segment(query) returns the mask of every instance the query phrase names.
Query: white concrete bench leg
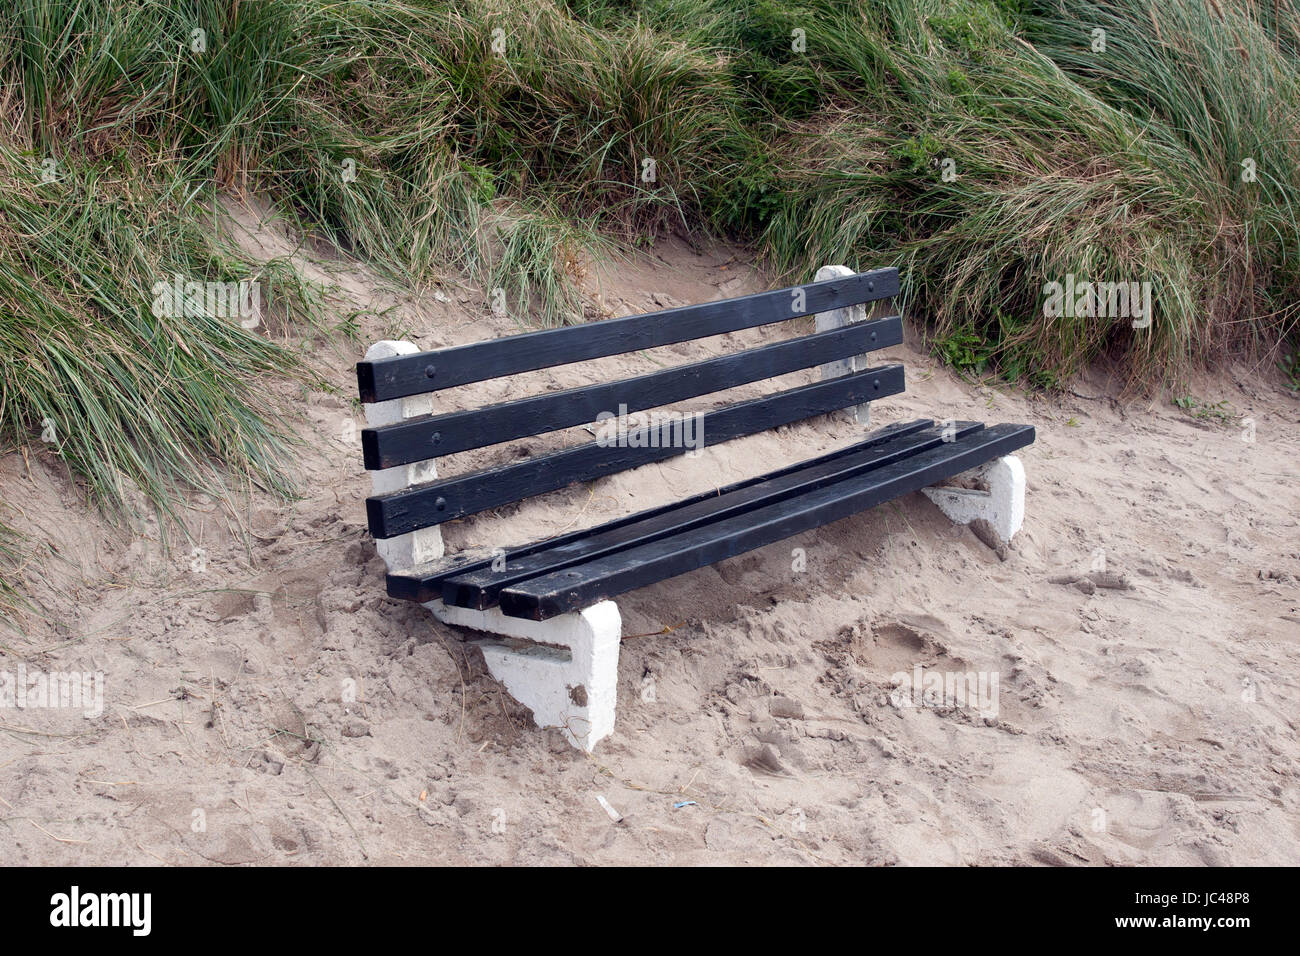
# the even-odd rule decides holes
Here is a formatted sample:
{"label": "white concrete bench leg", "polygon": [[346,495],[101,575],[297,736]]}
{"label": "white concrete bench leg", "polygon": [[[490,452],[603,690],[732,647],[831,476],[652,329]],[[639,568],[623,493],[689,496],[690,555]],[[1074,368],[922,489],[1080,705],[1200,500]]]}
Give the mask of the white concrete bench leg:
{"label": "white concrete bench leg", "polygon": [[979,519],[987,520],[1004,545],[1008,544],[1023,524],[1026,479],[1023,465],[1016,455],[1007,455],[994,460],[966,474],[983,478],[989,486],[988,491],[939,486],[921,489],[954,523],[967,524]]}
{"label": "white concrete bench leg", "polygon": [[[444,555],[444,545],[439,526],[432,526],[376,542],[377,551],[392,572],[408,570],[426,561],[435,560]],[[406,419],[432,413],[432,397],[429,393],[369,404],[365,408],[367,424],[372,427],[394,424]],[[371,472],[373,493],[379,495],[395,492],[416,484],[434,480],[438,477],[434,459]],[[367,350],[366,359],[372,360],[419,352],[417,345],[404,341],[385,340],[376,343]]]}
{"label": "white concrete bench leg", "polygon": [[[614,601],[604,601],[585,609],[542,622],[506,617],[497,608],[481,611],[444,606],[440,601],[425,605],[443,622],[483,631],[528,644],[516,647],[504,641],[480,644],[488,669],[520,703],[532,709],[539,727],[560,727],[573,745],[588,752],[614,729],[617,690],[617,672],[622,620]],[[390,572],[405,571],[444,555],[444,543],[438,525],[375,542]],[[420,395],[366,405],[367,423],[373,428],[433,412],[431,394]],[[434,459],[373,472],[374,494],[386,494],[438,478]],[[367,350],[367,360],[418,352],[417,345],[403,341],[378,341]]]}
{"label": "white concrete bench leg", "polygon": [[438,600],[425,605],[443,622],[513,638],[520,643],[488,642],[479,645],[488,668],[517,701],[531,709],[538,727],[559,727],[573,746],[588,752],[614,729],[621,626],[621,618],[616,602],[606,600],[581,610],[540,622],[505,616],[497,607],[483,611],[447,606]]}

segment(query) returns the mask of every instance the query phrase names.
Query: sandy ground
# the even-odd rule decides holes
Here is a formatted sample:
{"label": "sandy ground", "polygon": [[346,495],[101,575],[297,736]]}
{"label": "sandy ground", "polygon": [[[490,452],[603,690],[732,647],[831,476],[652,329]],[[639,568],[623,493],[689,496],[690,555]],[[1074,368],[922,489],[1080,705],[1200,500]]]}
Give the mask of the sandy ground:
{"label": "sandy ground", "polygon": [[[319,346],[314,356],[334,388],[316,392],[273,381],[304,441],[297,470],[304,497],[288,506],[256,493],[234,515],[200,498],[187,513],[195,543],[111,528],[86,507],[55,456],[37,446],[0,458],[0,491],[10,523],[56,544],[29,584],[42,609],[0,640],[0,671],[102,673],[103,713],[91,717],[59,708],[0,709],[0,862],[11,864],[288,864],[499,863],[534,864],[1193,864],[1300,863],[1300,583],[1300,403],[1269,376],[1237,367],[1192,384],[1191,394],[1240,418],[1188,411],[1164,398],[1118,402],[1100,372],[1058,400],[964,383],[910,342],[883,355],[908,366],[908,392],[873,405],[873,426],[920,417],[1033,423],[1039,441],[1021,453],[1028,475],[1027,521],[1005,561],[919,495],[619,599],[624,621],[617,730],[588,757],[538,728],[484,670],[476,649],[421,608],[384,597],[381,561],[365,531],[353,363],[370,340],[404,336],[427,348],[509,333],[518,326],[483,309],[480,291],[451,285],[415,297],[388,291],[363,269],[318,252],[303,267],[334,286],[339,316],[363,307],[360,342]],[[837,415],[553,494],[446,528],[450,547],[506,544],[589,524],[848,444],[861,429]],[[670,241],[605,275],[597,305],[617,315],[756,291],[765,286],[738,252]],[[906,706],[892,675],[925,672],[997,674],[996,714],[959,706]],[[629,374],[811,329],[808,321],[593,363],[596,375]],[[440,461],[443,475],[576,439],[562,434]],[[522,393],[518,386],[489,382],[439,395],[440,408],[468,407]],[[529,390],[577,384],[594,370],[578,366],[529,376]],[[273,228],[248,241],[268,255],[292,250]],[[625,817],[614,824],[595,797],[602,795]]]}

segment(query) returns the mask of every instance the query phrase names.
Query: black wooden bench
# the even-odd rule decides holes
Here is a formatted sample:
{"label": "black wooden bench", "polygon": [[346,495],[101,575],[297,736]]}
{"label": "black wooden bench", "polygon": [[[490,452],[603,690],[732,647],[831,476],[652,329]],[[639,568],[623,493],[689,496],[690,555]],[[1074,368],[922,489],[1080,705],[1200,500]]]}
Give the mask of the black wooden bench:
{"label": "black wooden bench", "polygon": [[[617,444],[596,440],[465,474],[432,479],[418,470],[432,458],[599,421],[613,413],[642,411],[816,366],[847,373],[707,411],[698,421],[707,446],[897,394],[904,389],[903,368],[895,363],[851,371],[857,356],[903,342],[899,316],[852,322],[745,350],[616,381],[538,394],[477,409],[436,414],[414,397],[470,383],[791,320],[891,298],[900,290],[897,269],[882,269],[765,293],[410,354],[395,354],[397,343],[375,348],[357,367],[360,397],[380,424],[361,433],[365,467],[385,476],[367,502],[369,529],[379,542],[408,542],[439,524],[685,453],[680,424],[654,424]],[[838,451],[608,523],[488,554],[472,553],[441,557],[440,538],[424,538],[423,548],[388,548],[390,596],[428,604],[443,620],[536,642],[536,648],[512,669],[509,647],[498,647],[488,664],[542,722],[563,723],[576,744],[589,747],[613,727],[612,699],[601,702],[606,717],[593,717],[592,682],[608,682],[609,634],[574,635],[576,630],[609,631],[609,619],[580,615],[617,595],[713,564],[940,483],[1008,455],[1035,440],[1031,426],[921,420],[886,427]],[[543,662],[565,670],[564,687],[536,688]],[[572,683],[572,671],[591,671],[591,654],[604,657],[603,673]],[[540,713],[552,708],[543,698],[558,700],[563,719]],[[568,617],[557,631],[532,624]],[[547,662],[553,644],[571,649]],[[584,640],[603,645],[602,652],[579,646]]]}

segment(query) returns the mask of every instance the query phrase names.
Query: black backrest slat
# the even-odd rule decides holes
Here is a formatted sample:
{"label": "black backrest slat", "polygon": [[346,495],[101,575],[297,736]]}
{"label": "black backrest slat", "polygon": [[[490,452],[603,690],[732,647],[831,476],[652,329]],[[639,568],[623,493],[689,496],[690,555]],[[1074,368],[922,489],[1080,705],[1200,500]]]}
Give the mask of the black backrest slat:
{"label": "black backrest slat", "polygon": [[895,296],[899,290],[898,269],[888,268],[748,296],[584,324],[520,334],[476,343],[357,363],[360,400],[367,403],[398,398],[514,374],[716,335]]}
{"label": "black backrest slat", "polygon": [[[671,424],[640,430],[636,440],[629,436],[628,447],[589,443],[367,499],[369,530],[374,538],[383,539],[497,507],[572,484],[676,456],[690,450],[671,443]],[[846,407],[900,393],[904,388],[903,366],[887,365],[802,386],[704,413],[701,427],[705,445],[710,446]],[[652,430],[661,433],[655,441],[648,440]]]}
{"label": "black backrest slat", "polygon": [[601,414],[611,416],[657,407],[903,343],[902,320],[895,316],[851,325],[622,380],[547,393],[476,409],[421,417],[361,432],[364,461],[368,469],[383,469],[596,421]]}

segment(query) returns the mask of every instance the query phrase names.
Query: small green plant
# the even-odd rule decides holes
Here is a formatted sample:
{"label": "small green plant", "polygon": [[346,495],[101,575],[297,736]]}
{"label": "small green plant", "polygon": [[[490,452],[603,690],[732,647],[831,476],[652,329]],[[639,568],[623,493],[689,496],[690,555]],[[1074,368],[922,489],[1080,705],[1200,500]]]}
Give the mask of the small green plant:
{"label": "small green plant", "polygon": [[898,143],[891,148],[890,153],[900,164],[902,169],[911,174],[922,174],[937,178],[936,165],[935,161],[944,147],[934,136],[922,135],[918,137],[911,137]]}
{"label": "small green plant", "polygon": [[1205,421],[1212,421],[1222,424],[1232,424],[1241,419],[1240,413],[1226,400],[1212,403],[1199,400],[1189,396],[1174,398],[1173,404],[1186,411],[1195,419]]}
{"label": "small green plant", "polygon": [[959,372],[965,374],[982,375],[987,369],[991,355],[990,348],[983,336],[976,332],[972,326],[966,325],[935,339],[933,345],[933,352],[947,364]]}

